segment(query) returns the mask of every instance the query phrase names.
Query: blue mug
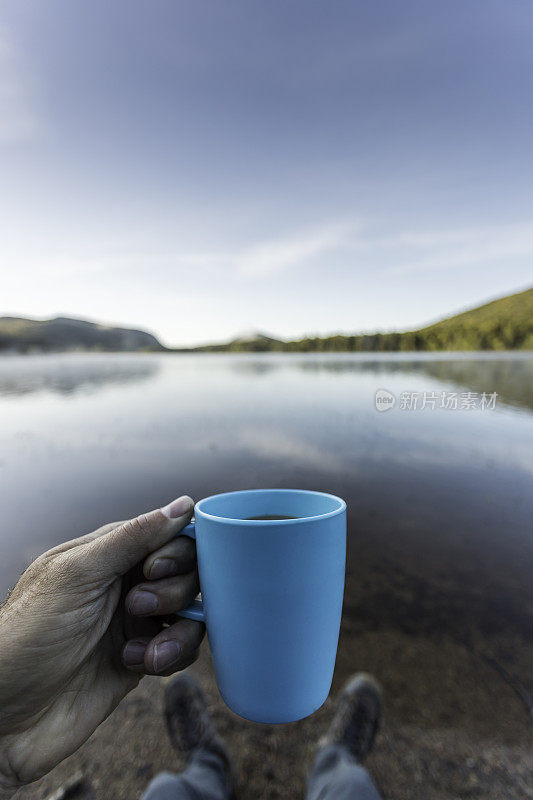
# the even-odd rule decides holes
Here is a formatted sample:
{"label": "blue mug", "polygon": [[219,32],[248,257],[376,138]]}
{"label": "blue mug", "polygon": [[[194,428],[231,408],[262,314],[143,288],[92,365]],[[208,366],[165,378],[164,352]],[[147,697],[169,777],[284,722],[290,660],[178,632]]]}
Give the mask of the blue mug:
{"label": "blue mug", "polygon": [[[336,656],[343,601],[346,546],[346,503],[338,497],[320,492],[285,489],[260,489],[219,494],[200,500],[195,507],[195,520],[180,533],[196,539],[198,563],[202,598],[178,613],[182,616],[205,622],[220,694],[230,709],[248,720],[264,723],[287,723],[307,717],[321,706],[329,694]],[[249,519],[276,515],[287,519]]]}

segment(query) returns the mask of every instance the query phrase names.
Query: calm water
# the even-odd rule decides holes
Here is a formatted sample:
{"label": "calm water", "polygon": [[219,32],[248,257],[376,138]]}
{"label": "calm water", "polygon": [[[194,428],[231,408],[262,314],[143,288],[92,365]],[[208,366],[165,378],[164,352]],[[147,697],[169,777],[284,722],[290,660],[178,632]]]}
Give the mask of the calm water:
{"label": "calm water", "polygon": [[[322,489],[344,496],[349,504],[350,533],[347,609],[373,625],[418,626],[421,633],[452,629],[464,636],[463,624],[487,634],[513,625],[520,638],[529,636],[533,600],[530,589],[533,560],[533,357],[529,355],[447,356],[369,355],[78,355],[7,357],[0,360],[1,484],[0,592],[5,593],[28,562],[44,549],[110,521],[130,517],[186,492],[196,498],[231,489],[274,486]],[[436,393],[436,409],[375,411],[374,394],[381,387],[399,396],[404,392]],[[496,409],[439,409],[442,392],[499,393]],[[407,600],[401,587],[416,581],[417,593]],[[354,590],[366,582],[364,594]]]}

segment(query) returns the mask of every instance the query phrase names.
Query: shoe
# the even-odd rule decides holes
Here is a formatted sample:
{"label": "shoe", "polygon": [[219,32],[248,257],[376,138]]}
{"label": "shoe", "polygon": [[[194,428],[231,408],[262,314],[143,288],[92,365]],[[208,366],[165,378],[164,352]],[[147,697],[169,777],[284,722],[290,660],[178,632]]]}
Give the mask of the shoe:
{"label": "shoe", "polygon": [[344,745],[358,761],[362,761],[370,752],[373,746],[375,737],[381,723],[382,713],[382,692],[378,683],[369,675],[362,673],[358,673],[347,682],[337,699],[334,717],[327,732],[319,742],[319,749],[335,743]]}
{"label": "shoe", "polygon": [[211,719],[202,690],[193,678],[189,675],[182,673],[173,678],[167,685],[165,691],[165,719],[170,740],[175,749],[184,754],[187,760],[191,757],[196,750],[200,749],[213,753],[222,759],[225,764],[230,797],[234,797],[236,779],[233,764],[230,756],[222,739],[219,735]]}

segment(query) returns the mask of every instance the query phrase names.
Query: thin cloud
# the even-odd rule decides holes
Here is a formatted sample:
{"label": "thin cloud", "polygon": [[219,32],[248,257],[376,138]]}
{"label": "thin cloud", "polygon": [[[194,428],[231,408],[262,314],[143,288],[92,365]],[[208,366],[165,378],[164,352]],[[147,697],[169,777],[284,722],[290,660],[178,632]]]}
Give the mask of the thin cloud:
{"label": "thin cloud", "polygon": [[335,472],[340,470],[343,462],[332,454],[326,454],[321,446],[297,435],[272,427],[265,427],[261,428],[244,426],[239,432],[239,443],[246,448],[251,450],[254,454],[268,458],[290,460],[296,462],[303,462],[308,465]]}
{"label": "thin cloud", "polygon": [[248,248],[234,259],[235,266],[241,275],[259,277],[282,272],[292,267],[328,252],[342,247],[348,244],[355,231],[354,223],[335,223],[292,236],[264,241]]}
{"label": "thin cloud", "polygon": [[401,235],[387,245],[396,245],[401,252],[401,262],[389,267],[386,272],[397,274],[463,268],[498,261],[505,263],[516,259],[533,257],[533,226],[528,224],[521,225],[493,226],[484,228],[448,230],[417,234],[413,233]]}
{"label": "thin cloud", "polygon": [[118,252],[92,255],[84,264],[88,267],[123,270],[134,268],[144,269],[148,263],[152,269],[171,270],[177,268],[192,268],[207,275],[223,270],[238,277],[253,280],[275,275],[308,263],[310,260],[336,250],[352,248],[358,227],[353,223],[338,222],[323,225],[315,228],[285,236],[258,241],[250,245],[229,250],[216,249],[208,250],[185,250],[181,252],[169,249],[163,252],[148,251],[141,248],[127,248]]}
{"label": "thin cloud", "polygon": [[[473,228],[377,233],[371,223],[331,222],[314,228],[229,249],[217,247],[210,249],[151,249],[143,242],[124,241],[93,246],[81,253],[74,243],[45,258],[34,252],[26,254],[26,259],[56,277],[75,274],[80,276],[103,273],[120,277],[123,273],[144,275],[148,265],[152,276],[157,275],[162,279],[173,278],[191,271],[208,281],[224,275],[250,284],[306,267],[315,259],[323,259],[333,253],[344,263],[349,262],[354,270],[374,269],[386,276],[470,268],[500,262],[505,265],[521,259],[533,259],[533,224],[519,224]],[[17,262],[14,250],[10,255],[11,262]]]}

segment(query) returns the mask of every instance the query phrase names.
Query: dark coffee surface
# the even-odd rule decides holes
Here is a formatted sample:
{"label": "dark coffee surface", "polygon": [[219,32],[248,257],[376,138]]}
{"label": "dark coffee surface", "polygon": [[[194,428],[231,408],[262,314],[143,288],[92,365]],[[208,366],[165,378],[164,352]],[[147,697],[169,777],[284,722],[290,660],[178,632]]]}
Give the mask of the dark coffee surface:
{"label": "dark coffee surface", "polygon": [[290,516],[282,515],[260,515],[256,516],[252,516],[244,519],[249,520],[282,520],[295,519],[299,519],[299,517]]}

